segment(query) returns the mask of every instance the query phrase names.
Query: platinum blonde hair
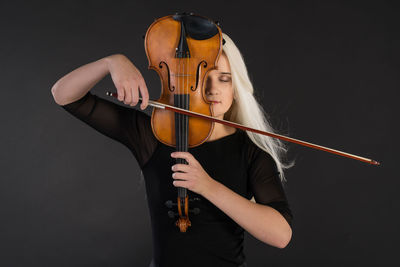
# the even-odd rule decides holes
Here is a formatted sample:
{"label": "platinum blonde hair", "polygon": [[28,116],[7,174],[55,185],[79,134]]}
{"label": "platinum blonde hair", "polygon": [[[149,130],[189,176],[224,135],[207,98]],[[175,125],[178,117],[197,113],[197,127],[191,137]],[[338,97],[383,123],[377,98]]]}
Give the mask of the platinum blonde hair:
{"label": "platinum blonde hair", "polygon": [[[266,117],[266,114],[262,107],[255,98],[253,93],[254,91],[253,86],[249,78],[248,72],[242,55],[239,50],[230,37],[226,34],[222,33],[225,43],[223,46],[223,51],[229,62],[231,70],[232,84],[234,92],[234,100],[230,109],[225,113],[224,118],[227,120],[234,122],[253,128],[274,133],[275,131],[270,124]],[[287,150],[283,143],[278,139],[263,135],[258,134],[246,130],[246,132],[251,141],[261,149],[271,155],[275,162],[280,173],[281,182],[286,181],[283,170],[292,167],[293,163],[287,164],[283,163],[282,157],[286,154]]]}

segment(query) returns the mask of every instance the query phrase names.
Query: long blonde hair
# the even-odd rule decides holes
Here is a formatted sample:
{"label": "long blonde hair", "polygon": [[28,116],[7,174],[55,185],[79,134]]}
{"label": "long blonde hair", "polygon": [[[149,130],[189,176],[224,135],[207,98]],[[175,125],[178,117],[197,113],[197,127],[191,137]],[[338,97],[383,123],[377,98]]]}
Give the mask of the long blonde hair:
{"label": "long blonde hair", "polygon": [[[262,107],[255,98],[253,93],[254,91],[253,86],[249,78],[248,72],[242,55],[239,50],[230,37],[226,34],[222,33],[225,43],[223,46],[223,51],[229,62],[231,70],[232,84],[234,92],[234,100],[230,109],[225,113],[224,118],[227,120],[234,122],[253,128],[274,133],[275,131],[270,124]],[[263,135],[257,134],[246,130],[246,132],[251,141],[261,149],[270,154],[275,161],[277,168],[280,173],[281,182],[286,181],[283,170],[292,167],[294,162],[287,164],[283,162],[283,156],[286,154],[287,150],[283,143],[278,139]]]}

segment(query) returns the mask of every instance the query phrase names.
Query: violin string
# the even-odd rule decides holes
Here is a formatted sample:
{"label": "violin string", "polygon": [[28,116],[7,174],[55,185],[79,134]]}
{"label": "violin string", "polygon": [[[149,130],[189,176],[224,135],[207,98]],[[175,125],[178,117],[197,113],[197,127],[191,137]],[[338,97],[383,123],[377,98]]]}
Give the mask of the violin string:
{"label": "violin string", "polygon": [[[175,74],[176,85],[177,85],[174,97],[175,105],[179,107],[180,105],[179,101],[180,83],[179,77],[180,63],[179,55],[178,54],[177,61],[178,61],[177,68]],[[179,134],[180,128],[180,117],[181,116],[177,115],[175,117],[175,133],[176,147],[176,151],[180,151],[180,138]],[[181,191],[179,187],[178,188],[178,196],[180,197],[181,195]],[[176,161],[176,163],[180,163],[179,160],[179,158],[177,158]]]}
{"label": "violin string", "polygon": [[[175,93],[175,98],[174,100],[176,101],[175,105],[179,107],[179,98],[176,96],[179,95],[180,88],[179,79],[179,67],[180,69],[179,62],[179,55],[177,58],[178,62],[177,66],[177,70],[175,74],[175,76],[177,83],[176,83],[177,85]],[[177,129],[179,128],[179,116],[175,116],[176,121],[175,122],[177,126],[175,127],[176,131],[176,149],[178,152],[179,148],[179,137]]]}
{"label": "violin string", "polygon": [[[180,96],[179,98],[181,88],[180,81],[180,75],[181,63],[179,55],[178,58],[178,72],[176,78],[177,76],[178,85],[178,89],[176,97],[177,101],[177,105],[180,107],[181,106],[180,101]],[[180,137],[179,133],[180,129],[180,116],[178,116],[178,132],[175,134],[177,134],[179,139],[177,140],[178,142],[177,147],[179,151],[180,149]]]}
{"label": "violin string", "polygon": [[[183,108],[184,108],[184,104],[183,95],[185,90],[184,86],[184,70],[185,66],[184,64],[184,60],[181,56],[180,60],[182,68],[181,67],[180,75],[181,87],[181,91],[179,95],[180,102],[180,106]],[[181,116],[180,119],[180,142],[180,151],[183,151],[184,145],[184,116]],[[183,161],[185,160],[181,159],[181,163],[183,163]],[[183,76],[183,80],[182,78]]]}
{"label": "violin string", "polygon": [[[185,104],[184,101],[183,96],[185,92],[185,79],[184,81],[185,73],[185,63],[183,57],[182,59],[182,54],[180,54],[179,61],[179,74],[180,90],[178,95],[178,99],[180,108],[185,108]],[[185,132],[184,123],[185,116],[184,114],[180,114],[179,119],[179,151],[184,151]],[[183,201],[183,200],[185,196],[185,188],[181,187],[180,189],[179,187],[181,200]],[[183,159],[179,159],[179,164],[184,164],[185,160]]]}
{"label": "violin string", "polygon": [[[187,53],[185,56],[186,68],[184,68],[188,71],[184,71],[184,81],[186,82],[184,88],[185,91],[184,94],[185,109],[189,110],[189,100],[188,102],[189,93],[188,89],[189,83],[188,74],[189,76],[188,62],[189,58],[188,56],[188,52],[185,53]],[[185,115],[184,116],[184,137],[183,135],[184,141],[184,151],[187,152],[188,150],[188,122],[189,116]],[[184,159],[184,164],[188,164]],[[187,190],[185,196],[185,198],[187,194]]]}
{"label": "violin string", "polygon": [[[179,61],[179,75],[178,77],[180,85],[180,90],[178,96],[179,105],[182,109],[182,100],[181,98],[183,89],[182,78],[182,59],[180,56]],[[182,117],[184,116],[180,116],[179,123],[179,141],[180,147],[179,145],[179,150],[182,151],[182,131]],[[182,163],[181,161],[180,163]]]}
{"label": "violin string", "polygon": [[[186,97],[187,101],[187,108],[189,111],[190,107],[190,81],[192,80],[189,78],[193,76],[189,76],[190,65],[191,59],[189,54],[188,58],[187,63],[188,74],[187,79],[187,93]],[[189,116],[186,116],[187,137],[186,140],[186,150],[188,151],[189,146],[188,142],[189,134]]]}
{"label": "violin string", "polygon": [[[185,109],[188,109],[188,104],[187,97],[188,93],[187,91],[188,81],[187,77],[188,73],[187,69],[188,63],[187,65],[187,60],[188,58],[186,53],[184,60],[184,91],[183,100],[185,107]],[[187,148],[188,129],[187,125],[188,117],[189,116],[185,115],[183,117],[183,124],[184,122],[183,129],[184,136],[183,134],[183,151],[187,152],[188,151]],[[185,159],[183,163],[186,164],[186,163]]]}
{"label": "violin string", "polygon": [[[179,60],[179,66],[178,81],[180,85],[179,87],[178,98],[178,102],[181,109],[182,107],[182,102],[181,98],[183,89],[181,88],[185,85],[182,84],[181,74],[182,76],[182,70],[181,70],[183,63],[182,65],[182,60],[181,55],[180,53]],[[179,116],[179,134],[178,132],[179,138],[179,151],[182,151],[182,128],[183,124],[182,120],[183,116]],[[183,188],[179,188],[180,196],[181,197],[183,197]],[[181,164],[183,160],[181,159],[179,159],[179,163]]]}
{"label": "violin string", "polygon": [[[184,108],[185,110],[186,108],[186,104],[187,104],[185,100],[186,90],[186,63],[186,54],[185,54],[182,60],[183,62],[183,89],[182,100]],[[182,133],[182,150],[185,151],[186,139],[185,141],[186,129],[186,116],[183,116],[182,119],[183,126]],[[184,163],[185,163],[184,159],[183,162]]]}

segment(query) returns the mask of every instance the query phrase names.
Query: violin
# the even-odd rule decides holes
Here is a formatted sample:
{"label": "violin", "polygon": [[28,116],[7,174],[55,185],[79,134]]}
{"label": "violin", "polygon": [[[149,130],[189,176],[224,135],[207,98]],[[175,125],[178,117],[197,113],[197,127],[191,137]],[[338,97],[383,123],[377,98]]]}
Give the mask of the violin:
{"label": "violin", "polygon": [[[154,107],[151,118],[152,132],[158,140],[166,145],[175,147],[177,151],[188,151],[188,149],[202,144],[210,137],[215,122],[279,139],[342,156],[354,159],[374,165],[380,165],[380,163],[374,160],[307,142],[281,135],[255,129],[236,123],[214,118],[212,113],[211,104],[205,97],[205,80],[208,72],[216,68],[216,63],[222,51],[223,39],[219,24],[205,17],[189,13],[175,13],[177,14],[163,17],[155,20],[148,29],[145,36],[145,49],[149,64],[148,68],[156,71],[160,77],[162,88],[160,97],[157,101],[149,100],[149,105]],[[191,223],[189,219],[189,211],[197,213],[197,210],[189,210],[189,200],[187,188],[178,187],[177,206],[179,217],[175,224],[179,227],[181,232],[186,232]],[[175,163],[188,164],[185,160],[177,158]],[[118,97],[117,93],[106,92],[107,96]],[[166,204],[172,206],[170,199]]]}
{"label": "violin", "polygon": [[[212,114],[211,102],[207,101],[204,90],[207,73],[216,68],[216,64],[222,51],[222,32],[218,25],[208,18],[190,13],[176,13],[176,14],[163,17],[156,20],[149,26],[145,38],[145,49],[149,64],[148,68],[156,71],[161,78],[162,90],[158,102],[186,110],[211,116]],[[213,122],[162,109],[154,109],[151,118],[152,129],[155,137],[162,143],[169,146],[175,147],[177,151],[187,152],[189,148],[197,146],[205,142],[211,134],[214,126]],[[189,200],[187,188],[177,187],[178,194],[176,203],[179,217],[176,223],[182,233],[191,225],[189,218]],[[188,164],[185,159],[176,158],[176,163],[183,164]]]}

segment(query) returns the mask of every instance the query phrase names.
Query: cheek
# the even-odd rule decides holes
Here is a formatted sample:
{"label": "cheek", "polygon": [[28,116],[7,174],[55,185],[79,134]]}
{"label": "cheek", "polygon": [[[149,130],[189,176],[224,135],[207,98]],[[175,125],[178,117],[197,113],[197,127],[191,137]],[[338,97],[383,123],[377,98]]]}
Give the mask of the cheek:
{"label": "cheek", "polygon": [[224,96],[225,101],[224,102],[224,107],[225,109],[229,109],[233,102],[233,92],[231,88],[227,88],[229,89],[227,90],[225,95]]}
{"label": "cheek", "polygon": [[231,103],[233,100],[233,90],[231,86],[227,91],[226,98],[226,99],[230,101],[227,101]]}

